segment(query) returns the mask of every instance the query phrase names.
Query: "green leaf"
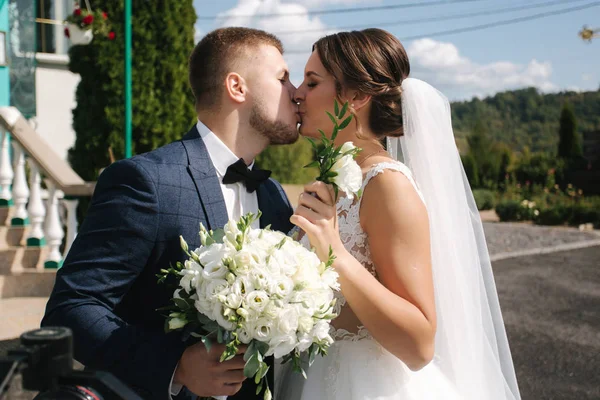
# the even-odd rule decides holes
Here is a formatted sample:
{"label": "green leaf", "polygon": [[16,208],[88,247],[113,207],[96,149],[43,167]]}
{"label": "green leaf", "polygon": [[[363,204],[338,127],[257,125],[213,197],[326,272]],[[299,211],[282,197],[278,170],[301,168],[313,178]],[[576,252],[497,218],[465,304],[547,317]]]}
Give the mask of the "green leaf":
{"label": "green leaf", "polygon": [[339,187],[337,185],[333,185],[334,189],[335,199],[333,199],[337,202],[339,195]]}
{"label": "green leaf", "polygon": [[304,168],[319,167],[320,165],[319,161],[317,160],[315,160],[308,164],[303,167]]}
{"label": "green leaf", "polygon": [[338,132],[339,130],[337,125],[336,125],[333,130],[331,140],[335,140],[336,136],[337,138]]}
{"label": "green leaf", "polygon": [[315,151],[317,150],[317,146],[314,140],[310,138],[307,137],[306,139],[310,142],[312,146],[315,150]]}
{"label": "green leaf", "polygon": [[190,309],[191,307],[188,302],[181,298],[174,298],[172,299],[177,307],[183,311],[186,311]]}
{"label": "green leaf", "polygon": [[335,126],[337,126],[337,121],[335,117],[330,113],[327,110],[326,113],[327,114],[334,125]]}
{"label": "green leaf", "polygon": [[257,350],[256,347],[256,340],[252,340],[249,345],[245,353],[244,352],[243,360],[247,362],[250,358],[251,356],[255,354]]}
{"label": "green leaf", "polygon": [[210,339],[206,336],[205,336],[201,338],[201,342],[204,344],[207,351],[208,352],[210,352],[211,346],[212,348],[212,343]]}
{"label": "green leaf", "polygon": [[340,130],[345,128],[350,123],[352,119],[352,115],[351,115],[345,119],[340,125],[339,128]]}
{"label": "green leaf", "polygon": [[269,348],[269,345],[266,343],[259,341],[255,341],[255,345],[257,349],[257,350],[260,354],[264,355],[268,352]]}
{"label": "green leaf", "polygon": [[339,105],[336,99],[334,99],[334,111],[336,115],[339,115]]}
{"label": "green leaf", "polygon": [[257,387],[256,392],[255,394],[257,395],[262,391],[263,387],[263,381],[260,381],[260,382]]}
{"label": "green leaf", "polygon": [[327,138],[324,132],[320,129],[318,129],[318,131],[321,135],[323,140],[326,141]]}
{"label": "green leaf", "polygon": [[212,237],[217,243],[223,243],[223,240],[225,236],[225,231],[222,229],[218,229],[214,231]]}
{"label": "green leaf", "polygon": [[217,334],[217,342],[220,344],[224,343],[223,336],[223,329],[221,328],[219,328]]}
{"label": "green leaf", "polygon": [[250,358],[246,363],[244,369],[244,375],[248,378],[253,378],[258,371],[260,364],[260,363],[257,358],[253,354]]}
{"label": "green leaf", "polygon": [[344,116],[348,108],[348,102],[345,102],[345,103],[341,110],[339,114],[337,114],[339,119],[341,120]]}

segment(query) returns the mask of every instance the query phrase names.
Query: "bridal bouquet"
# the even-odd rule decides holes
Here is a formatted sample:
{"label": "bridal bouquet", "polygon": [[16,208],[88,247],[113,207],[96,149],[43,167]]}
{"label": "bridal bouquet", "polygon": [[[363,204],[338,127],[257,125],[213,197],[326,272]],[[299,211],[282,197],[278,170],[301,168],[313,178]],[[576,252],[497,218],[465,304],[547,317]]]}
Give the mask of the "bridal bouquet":
{"label": "bridal bouquet", "polygon": [[352,142],[347,142],[340,146],[335,146],[334,142],[340,130],[344,129],[351,122],[352,118],[351,114],[344,119],[348,108],[348,103],[346,102],[341,109],[336,99],[334,105],[334,110],[335,116],[328,112],[327,113],[334,125],[331,138],[328,138],[324,132],[319,129],[321,136],[321,146],[318,146],[312,138],[307,138],[312,145],[317,155],[317,159],[304,167],[319,167],[319,175],[316,179],[325,183],[333,186],[335,192],[336,200],[340,189],[350,198],[355,195],[360,197],[360,190],[362,186],[362,172],[360,166],[353,160],[361,150],[361,149],[354,146]]}
{"label": "bridal bouquet", "polygon": [[265,387],[264,399],[272,398],[265,378],[269,368],[264,358],[271,355],[293,362],[294,369],[306,376],[301,364],[301,353],[308,352],[310,365],[317,354],[325,355],[333,340],[329,334],[330,322],[336,316],[333,311],[335,303],[333,290],[339,290],[338,276],[331,266],[335,258],[330,250],[328,262],[321,262],[316,254],[284,234],[268,229],[252,229],[251,224],[259,215],[248,214],[236,222],[230,220],[223,229],[213,232],[200,225],[201,248],[190,250],[184,239],[180,237],[182,248],[189,258],[175,267],[161,270],[159,282],[164,281],[168,275],[175,275],[179,280],[178,289],[174,291],[173,305],[162,309],[169,311],[165,324],[165,331],[184,330],[184,338],[191,336],[200,340],[209,348],[214,340],[227,346],[220,361],[233,359],[241,343],[249,345],[244,357],[245,362],[244,375],[258,383],[257,394]]}

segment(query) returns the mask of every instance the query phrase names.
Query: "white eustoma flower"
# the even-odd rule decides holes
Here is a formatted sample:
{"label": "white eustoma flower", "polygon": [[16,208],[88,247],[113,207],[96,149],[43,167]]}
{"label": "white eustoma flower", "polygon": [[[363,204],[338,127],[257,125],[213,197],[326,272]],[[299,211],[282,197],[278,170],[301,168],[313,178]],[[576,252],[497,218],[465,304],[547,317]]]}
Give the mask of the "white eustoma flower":
{"label": "white eustoma flower", "polygon": [[280,358],[288,354],[295,349],[298,343],[297,338],[295,334],[288,334],[284,335],[280,335],[273,338],[269,342],[269,349],[265,356],[274,355],[275,358]]}
{"label": "white eustoma flower", "polygon": [[260,313],[267,305],[270,300],[268,294],[264,291],[256,290],[251,292],[245,297],[244,306],[249,310],[254,311]]}
{"label": "white eustoma flower", "polygon": [[321,320],[314,325],[312,333],[313,341],[319,343],[330,345],[333,344],[333,340],[329,334],[330,325],[327,321]]}
{"label": "white eustoma flower", "polygon": [[213,314],[217,323],[223,328],[230,331],[235,328],[235,322],[229,321],[228,316],[225,315],[226,310],[230,310],[226,307],[223,307],[222,303],[216,302],[213,308]]}
{"label": "white eustoma flower", "polygon": [[354,160],[352,155],[346,155],[337,160],[330,170],[339,174],[331,179],[338,186],[341,191],[345,192],[348,197],[351,198],[358,193],[362,185],[362,172],[360,167]]}

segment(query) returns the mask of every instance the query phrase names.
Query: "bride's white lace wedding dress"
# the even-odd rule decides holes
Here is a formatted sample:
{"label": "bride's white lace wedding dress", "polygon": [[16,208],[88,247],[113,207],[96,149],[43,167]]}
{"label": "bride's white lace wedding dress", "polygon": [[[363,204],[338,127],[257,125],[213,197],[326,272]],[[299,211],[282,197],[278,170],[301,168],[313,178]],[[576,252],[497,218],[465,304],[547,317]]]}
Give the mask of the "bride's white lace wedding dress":
{"label": "bride's white lace wedding dress", "polygon": [[[336,293],[338,318],[333,321],[331,335],[336,340],[325,357],[317,356],[312,366],[306,369],[307,380],[300,374],[291,370],[291,363],[275,366],[275,400],[438,400],[460,400],[452,383],[443,374],[434,361],[419,371],[413,372],[403,362],[383,348],[360,323],[340,292]],[[338,200],[337,208],[339,219],[340,236],[347,250],[372,274],[378,277],[371,258],[366,234],[362,231],[359,218],[360,200],[343,197]],[[385,171],[397,171],[404,174],[410,181],[423,199],[407,166],[399,162],[386,162],[373,165],[363,181],[363,191],[373,177]],[[311,247],[306,236],[300,240],[303,245]]]}

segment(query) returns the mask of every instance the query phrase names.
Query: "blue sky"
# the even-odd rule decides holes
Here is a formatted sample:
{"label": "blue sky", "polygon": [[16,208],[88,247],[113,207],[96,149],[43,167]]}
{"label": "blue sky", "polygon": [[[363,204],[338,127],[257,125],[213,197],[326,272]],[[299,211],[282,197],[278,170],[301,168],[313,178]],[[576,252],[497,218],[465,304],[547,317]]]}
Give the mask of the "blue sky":
{"label": "blue sky", "polygon": [[[198,17],[222,16],[218,19],[197,20],[197,39],[210,30],[223,26],[248,26],[263,29],[279,35],[287,51],[286,59],[292,70],[292,82],[300,84],[303,68],[313,42],[321,36],[345,26],[382,27],[401,39],[416,36],[425,36],[415,40],[402,40],[411,58],[412,76],[426,80],[444,92],[451,100],[468,99],[474,96],[483,97],[500,91],[530,86],[534,86],[545,92],[564,90],[597,90],[600,86],[600,37],[587,44],[577,35],[584,25],[600,29],[600,1],[584,0],[520,0],[473,0],[460,3],[371,11],[315,15],[315,11],[333,9],[427,3],[431,0],[236,0],[193,0]],[[590,5],[597,5],[590,8],[523,22],[464,33],[428,36],[433,33]],[[432,22],[406,23],[389,26],[378,26],[385,22],[403,21],[487,11],[488,15]],[[540,4],[539,8],[499,13],[498,10]],[[296,14],[272,18],[261,18],[257,15],[267,13]],[[297,32],[286,34],[281,31]]]}

